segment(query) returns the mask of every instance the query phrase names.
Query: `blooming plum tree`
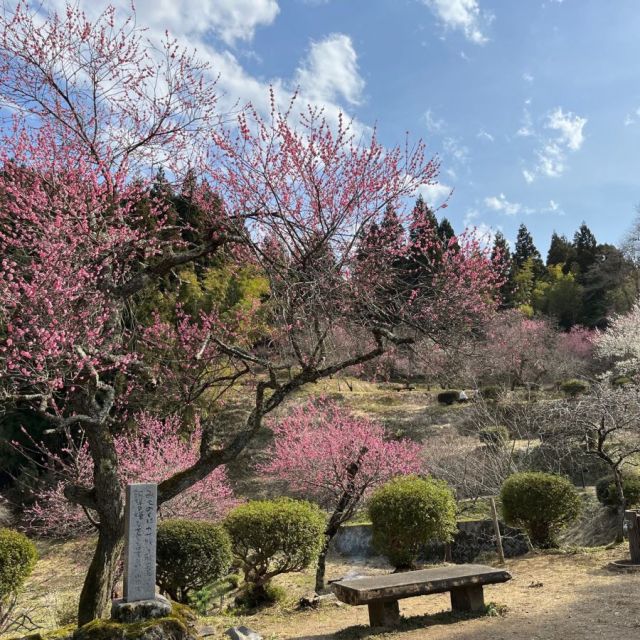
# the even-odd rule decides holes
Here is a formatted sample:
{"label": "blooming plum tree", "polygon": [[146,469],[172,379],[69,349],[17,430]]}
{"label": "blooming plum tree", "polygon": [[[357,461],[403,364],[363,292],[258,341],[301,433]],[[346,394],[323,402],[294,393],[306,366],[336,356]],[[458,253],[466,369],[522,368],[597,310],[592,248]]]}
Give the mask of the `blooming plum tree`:
{"label": "blooming plum tree", "polygon": [[637,302],[627,314],[616,314],[611,319],[608,329],[604,331],[598,331],[594,339],[595,355],[606,363],[619,375],[636,375],[640,369],[640,343],[638,339],[640,328],[640,302]]}
{"label": "blooming plum tree", "polygon": [[[340,119],[331,126],[317,108],[294,114],[295,102],[281,112],[273,95],[271,112],[265,117],[248,105],[233,124],[223,126],[216,110],[216,90],[207,67],[168,38],[162,46],[148,42],[133,18],[121,23],[112,9],[90,22],[73,4],[60,14],[43,15],[22,2],[0,16],[0,98],[11,107],[12,126],[0,136],[0,393],[3,408],[29,408],[58,431],[81,428],[93,463],[91,484],[67,484],[64,497],[97,515],[98,542],[80,597],[79,624],[100,616],[107,606],[123,541],[124,503],[118,436],[128,416],[138,410],[145,392],[171,399],[171,412],[196,412],[241,383],[255,394],[238,430],[219,434],[213,406],[202,423],[202,442],[197,459],[158,484],[159,505],[170,502],[240,454],[261,427],[263,419],[301,386],[377,358],[391,345],[410,343],[419,332],[436,339],[443,331],[468,330],[493,306],[498,275],[485,250],[464,234],[439,257],[438,273],[393,290],[395,264],[379,265],[357,258],[357,246],[369,224],[380,223],[389,205],[397,209],[421,185],[435,182],[439,164],[425,158],[423,143],[385,149],[373,134],[368,140],[356,141],[350,124]],[[221,255],[256,266],[268,283],[268,297],[228,315],[214,308],[190,316],[180,305],[170,315],[155,314],[149,323],[138,312],[141,299],[151,291],[160,291],[177,268]],[[178,184],[189,178],[191,202],[198,212],[197,221],[179,216],[164,196],[153,188],[150,168],[163,161]],[[363,337],[346,354],[331,348],[335,327]],[[266,339],[246,330],[256,313],[271,329]],[[293,372],[285,382],[279,374],[284,368]]]}
{"label": "blooming plum tree", "polygon": [[[43,461],[45,481],[38,484],[34,491],[35,503],[24,510],[22,518],[31,531],[42,535],[64,538],[94,531],[100,524],[95,514],[72,503],[64,496],[64,488],[71,483],[91,487],[94,473],[93,462],[86,439],[81,435],[77,443],[68,430],[65,444],[60,451],[52,450],[42,443],[33,441],[33,446]],[[185,435],[182,422],[176,415],[162,420],[144,411],[135,416],[133,431],[120,434],[114,437],[119,465],[119,471],[122,485],[134,482],[160,482],[197,461],[202,435],[199,420],[192,432]],[[229,484],[224,467],[219,467],[189,489],[161,505],[158,517],[193,519],[218,520],[238,503]]]}
{"label": "blooming plum tree", "polygon": [[325,543],[320,555],[316,575],[316,592],[324,589],[325,562],[330,542],[344,522],[348,521],[371,490],[398,475],[417,474],[424,471],[421,455],[421,445],[407,440],[389,440],[382,425],[369,419],[359,417],[329,401],[323,399],[308,402],[295,408],[284,418],[270,425],[276,439],[268,452],[271,460],[260,467],[261,471],[287,483],[291,490],[303,497],[313,499],[332,512],[325,533]]}

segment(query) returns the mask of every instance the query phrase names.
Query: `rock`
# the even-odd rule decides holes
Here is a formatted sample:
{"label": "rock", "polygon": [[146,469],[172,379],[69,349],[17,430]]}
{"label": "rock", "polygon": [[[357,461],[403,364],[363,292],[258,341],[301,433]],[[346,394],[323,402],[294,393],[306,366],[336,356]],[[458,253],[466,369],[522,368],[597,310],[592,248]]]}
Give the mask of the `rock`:
{"label": "rock", "polygon": [[468,396],[465,391],[460,391],[458,399],[459,402],[466,402],[469,400]]}
{"label": "rock", "polygon": [[257,633],[249,628],[245,626],[239,626],[230,628],[225,631],[225,635],[234,640],[262,640],[262,636]]}
{"label": "rock", "polygon": [[172,607],[171,603],[165,598],[158,595],[154,599],[131,602],[125,602],[121,598],[112,602],[111,617],[114,621],[125,623],[132,623],[152,619],[166,617],[171,613]]}
{"label": "rock", "polygon": [[198,627],[198,635],[202,638],[210,637],[212,636],[216,636],[218,633],[217,629],[213,626],[207,625],[208,626]]}
{"label": "rock", "polygon": [[298,603],[298,608],[303,609],[317,609],[323,606],[331,604],[337,604],[337,599],[334,593],[329,593],[320,595],[314,592],[301,597]]}

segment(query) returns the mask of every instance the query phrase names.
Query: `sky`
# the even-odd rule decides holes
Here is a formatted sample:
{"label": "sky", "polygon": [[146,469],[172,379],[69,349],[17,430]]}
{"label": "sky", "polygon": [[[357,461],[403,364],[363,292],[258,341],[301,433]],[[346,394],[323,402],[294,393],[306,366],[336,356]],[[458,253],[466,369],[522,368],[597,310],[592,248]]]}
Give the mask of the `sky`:
{"label": "sky", "polygon": [[[513,244],[520,223],[526,224],[544,255],[553,230],[571,236],[584,220],[600,242],[618,243],[635,217],[640,194],[640,0],[139,0],[136,4],[138,24],[149,26],[151,33],[168,31],[210,61],[228,104],[250,100],[259,108],[266,108],[270,84],[283,97],[298,89],[301,100],[323,105],[331,118],[343,110],[363,133],[376,126],[380,140],[389,145],[403,142],[407,130],[413,139],[424,138],[430,154],[439,156],[442,166],[438,185],[423,191],[428,202],[435,207],[448,200],[445,214],[459,232],[465,226],[476,226],[483,234],[501,230]],[[107,5],[96,0],[79,0],[90,14]],[[127,10],[130,0],[115,0],[115,5]],[[59,7],[62,0],[50,0],[43,4]]]}

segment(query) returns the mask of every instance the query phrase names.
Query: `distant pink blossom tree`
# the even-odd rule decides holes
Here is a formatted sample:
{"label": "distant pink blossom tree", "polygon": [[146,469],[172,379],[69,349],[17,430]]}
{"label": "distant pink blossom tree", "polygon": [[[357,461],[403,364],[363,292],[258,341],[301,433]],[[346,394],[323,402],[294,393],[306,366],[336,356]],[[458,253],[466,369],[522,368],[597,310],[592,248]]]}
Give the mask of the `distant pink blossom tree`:
{"label": "distant pink blossom tree", "polygon": [[417,474],[425,471],[421,456],[421,445],[408,440],[390,440],[382,425],[369,419],[360,417],[327,400],[316,400],[294,408],[287,417],[270,425],[275,439],[268,453],[270,461],[260,467],[261,471],[273,477],[286,482],[292,491],[303,497],[312,499],[331,512],[325,533],[325,543],[320,555],[316,575],[316,592],[324,589],[325,562],[330,542],[342,524],[351,518],[362,501],[372,489],[398,475]]}
{"label": "distant pink blossom tree", "polygon": [[556,342],[557,332],[548,320],[540,318],[528,318],[519,311],[513,310],[501,313],[487,325],[484,345],[480,350],[483,357],[477,361],[482,368],[481,372],[496,378],[506,380],[512,389],[519,385],[523,385],[539,383],[549,370]]}
{"label": "distant pink blossom tree", "polygon": [[[70,484],[92,487],[94,467],[87,440],[81,437],[78,443],[68,431],[66,443],[57,453],[40,443],[32,443],[39,458],[43,459],[44,481],[38,484],[34,491],[35,503],[26,508],[22,516],[24,524],[34,533],[50,537],[65,538],[92,532],[99,527],[98,515],[92,510],[75,505],[65,497],[64,490]],[[180,419],[174,415],[162,420],[146,412],[142,412],[135,416],[135,430],[115,436],[115,445],[118,453],[120,478],[123,486],[132,482],[151,482],[158,483],[195,463],[199,456],[202,430],[198,421],[194,430],[185,435]],[[176,518],[218,520],[238,502],[228,481],[225,467],[220,467],[187,490],[160,506],[159,518]]]}

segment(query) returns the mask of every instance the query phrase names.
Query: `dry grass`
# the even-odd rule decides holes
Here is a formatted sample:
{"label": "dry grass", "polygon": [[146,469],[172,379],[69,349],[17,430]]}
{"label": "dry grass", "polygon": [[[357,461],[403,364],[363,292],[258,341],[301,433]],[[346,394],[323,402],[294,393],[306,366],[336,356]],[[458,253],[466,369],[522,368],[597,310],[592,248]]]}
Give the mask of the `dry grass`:
{"label": "dry grass", "polygon": [[[597,638],[609,640],[635,635],[640,627],[640,601],[635,595],[640,588],[640,574],[621,574],[606,570],[607,563],[625,555],[624,546],[613,549],[579,550],[557,554],[534,554],[507,562],[514,579],[509,583],[486,588],[486,601],[498,603],[493,612],[506,612],[505,616],[456,617],[449,613],[448,596],[444,594],[401,601],[401,611],[406,619],[397,631],[369,629],[366,608],[334,604],[327,605],[319,610],[297,611],[295,605],[300,596],[310,591],[313,583],[312,572],[280,577],[276,582],[286,587],[287,602],[250,615],[223,614],[204,619],[202,623],[213,627],[221,633],[232,625],[244,624],[260,632],[265,638],[323,640],[333,638],[348,640],[372,637],[394,640],[417,640],[428,636],[430,640],[482,640],[549,639],[578,640]],[[48,629],[56,625],[56,614],[62,602],[75,602],[91,550],[91,542],[85,541],[40,545],[42,558],[22,598],[22,605],[37,606],[40,613],[39,622]],[[328,566],[329,578],[338,578],[354,568],[363,573],[373,574],[390,571],[383,563],[356,564],[335,559]]]}

